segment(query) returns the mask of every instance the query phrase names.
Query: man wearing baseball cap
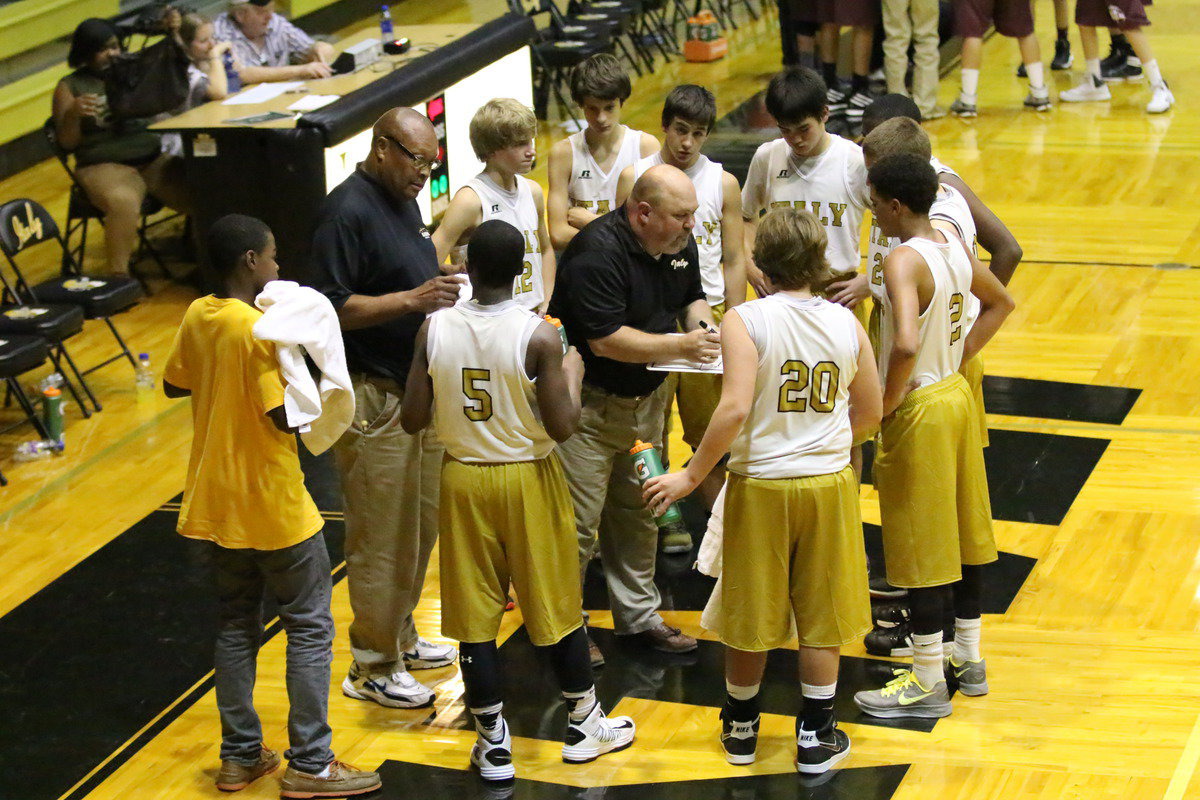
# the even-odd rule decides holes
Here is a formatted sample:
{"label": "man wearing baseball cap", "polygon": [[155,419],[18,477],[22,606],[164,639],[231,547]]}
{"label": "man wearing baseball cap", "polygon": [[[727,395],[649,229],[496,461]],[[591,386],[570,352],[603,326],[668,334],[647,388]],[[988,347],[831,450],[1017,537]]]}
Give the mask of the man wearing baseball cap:
{"label": "man wearing baseball cap", "polygon": [[229,9],[214,19],[214,33],[217,40],[230,42],[239,74],[243,84],[329,77],[332,73],[329,64],[334,54],[334,48],[327,43],[317,41],[275,12],[275,0],[229,0]]}

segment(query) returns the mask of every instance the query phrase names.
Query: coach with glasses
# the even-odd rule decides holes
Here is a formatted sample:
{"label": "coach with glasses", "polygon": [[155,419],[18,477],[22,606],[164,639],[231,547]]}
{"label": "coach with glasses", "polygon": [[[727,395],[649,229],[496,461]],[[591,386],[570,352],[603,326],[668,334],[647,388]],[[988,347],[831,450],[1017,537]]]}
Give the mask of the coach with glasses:
{"label": "coach with glasses", "polygon": [[357,404],[356,420],[334,448],[343,490],[346,533],[345,551],[349,594],[354,617],[349,630],[353,663],[341,689],[347,696],[401,709],[432,704],[434,693],[410,676],[408,670],[449,665],[456,656],[454,648],[430,644],[419,637],[413,619],[437,532],[438,485],[443,449],[431,431],[408,436],[400,426],[400,404],[418,329],[427,314],[455,303],[461,278],[440,275],[435,249],[415,199],[437,165],[438,143],[433,126],[425,116],[407,107],[386,112],[374,125],[371,150],[366,160],[325,199],[319,214],[312,245],[312,285],[328,297],[338,313]]}

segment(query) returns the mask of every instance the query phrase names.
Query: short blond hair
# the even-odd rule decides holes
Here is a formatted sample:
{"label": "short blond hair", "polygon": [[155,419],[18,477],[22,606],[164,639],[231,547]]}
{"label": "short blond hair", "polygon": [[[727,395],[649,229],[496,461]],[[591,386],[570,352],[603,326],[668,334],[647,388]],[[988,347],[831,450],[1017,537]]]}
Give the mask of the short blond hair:
{"label": "short blond hair", "polygon": [[469,138],[476,157],[485,162],[494,152],[530,141],[536,136],[537,120],[532,109],[512,98],[496,98],[485,103],[472,117],[469,127]]}
{"label": "short blond hair", "polygon": [[753,253],[756,265],[768,276],[775,287],[788,290],[811,288],[817,290],[829,280],[829,263],[826,257],[828,238],[824,228],[812,213],[786,206],[770,210],[759,222],[754,242]]}
{"label": "short blond hair", "polygon": [[862,144],[864,157],[873,163],[892,155],[913,155],[928,161],[932,158],[931,144],[928,135],[918,122],[908,117],[894,117],[881,123],[865,137]]}

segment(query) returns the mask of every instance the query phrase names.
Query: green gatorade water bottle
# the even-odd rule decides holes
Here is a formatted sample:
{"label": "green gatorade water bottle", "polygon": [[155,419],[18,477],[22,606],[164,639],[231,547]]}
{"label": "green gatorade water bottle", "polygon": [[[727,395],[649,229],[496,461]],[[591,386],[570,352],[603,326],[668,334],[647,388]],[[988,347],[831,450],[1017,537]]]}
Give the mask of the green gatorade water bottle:
{"label": "green gatorade water bottle", "polygon": [[[651,478],[664,474],[665,470],[655,447],[651,444],[638,440],[630,451],[639,481],[643,485]],[[676,505],[672,503],[663,514],[655,518],[656,523],[661,526],[682,521],[682,516]]]}

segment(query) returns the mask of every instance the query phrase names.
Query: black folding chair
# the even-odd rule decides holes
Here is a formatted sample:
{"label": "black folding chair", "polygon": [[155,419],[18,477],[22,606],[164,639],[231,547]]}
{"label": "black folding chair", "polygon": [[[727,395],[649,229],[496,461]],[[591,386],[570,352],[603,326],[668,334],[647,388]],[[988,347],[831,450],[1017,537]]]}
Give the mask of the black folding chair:
{"label": "black folding chair", "polygon": [[607,17],[596,16],[595,20],[580,21],[563,15],[547,0],[509,0],[510,10],[531,17],[537,26],[537,17],[548,14],[547,22],[538,30],[537,39],[530,44],[535,71],[534,80],[534,108],[539,118],[548,119],[548,107],[551,96],[555,100],[564,119],[574,118],[566,98],[569,94],[569,73],[572,68],[594,54],[612,51],[619,40],[615,38],[615,24]]}
{"label": "black folding chair", "polygon": [[[63,269],[67,269],[67,255],[79,264],[83,264],[89,224],[92,219],[103,225],[104,213],[89,198],[71,165],[70,153],[59,145],[54,121],[51,117],[43,126],[43,132],[54,154],[71,181],[64,238],[68,246],[64,252]],[[163,258],[150,239],[149,233],[153,228],[176,219],[180,215],[174,212],[156,219],[152,219],[166,208],[156,197],[147,193],[142,203],[138,233],[138,247],[129,265],[130,272],[148,293],[150,289],[139,263],[147,253],[156,265],[162,277],[170,278]]]}
{"label": "black folding chair", "polygon": [[[40,366],[46,361],[50,351],[50,344],[44,339],[37,336],[15,335],[2,335],[0,339],[0,379],[4,382],[9,397],[15,397],[24,412],[25,419],[7,427],[0,432],[7,432],[26,422],[32,425],[37,432],[39,439],[49,439],[49,433],[45,427],[33,403],[24,390],[19,380],[19,376]],[[8,480],[0,471],[0,486],[8,486]]]}
{"label": "black folding chair", "polygon": [[[133,278],[117,276],[87,277],[71,256],[54,220],[42,206],[30,199],[19,199],[0,205],[0,244],[13,274],[11,288],[6,288],[16,303],[31,306],[74,306],[80,309],[85,318],[103,320],[120,348],[117,354],[85,370],[77,370],[72,359],[66,359],[98,411],[99,406],[83,377],[124,357],[136,371],[137,362],[112,320],[112,316],[136,306],[144,294],[141,284]],[[17,254],[32,247],[50,241],[57,242],[66,265],[63,275],[32,286],[26,280],[15,259]]]}

